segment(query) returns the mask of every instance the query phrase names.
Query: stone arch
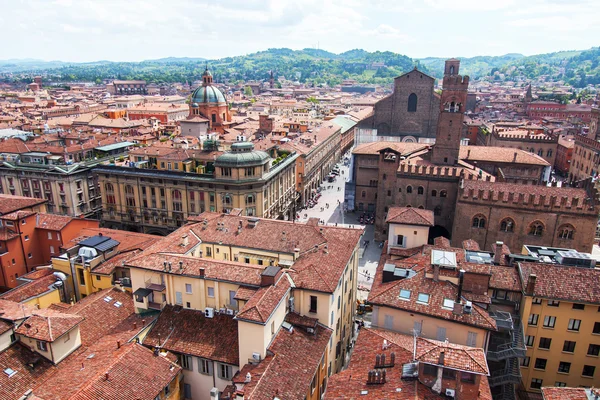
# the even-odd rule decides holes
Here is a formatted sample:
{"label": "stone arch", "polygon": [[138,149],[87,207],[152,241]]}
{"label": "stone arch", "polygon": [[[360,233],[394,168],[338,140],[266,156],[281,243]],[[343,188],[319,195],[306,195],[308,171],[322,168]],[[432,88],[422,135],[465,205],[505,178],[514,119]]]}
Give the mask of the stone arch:
{"label": "stone arch", "polygon": [[575,229],[573,225],[569,224],[564,224],[559,227],[558,232],[558,238],[561,239],[572,240],[574,237]]}
{"label": "stone arch", "polygon": [[410,112],[416,112],[417,110],[417,105],[418,99],[416,94],[415,93],[411,93],[408,98],[408,102],[407,111]]}
{"label": "stone arch", "polygon": [[441,236],[450,239],[450,234],[448,230],[444,227],[440,225],[435,225],[429,230],[428,241],[429,244],[434,244],[434,239]]}
{"label": "stone arch", "polygon": [[500,224],[500,231],[505,232],[514,232],[515,224],[514,220],[511,217],[507,217],[503,219],[502,220]]}

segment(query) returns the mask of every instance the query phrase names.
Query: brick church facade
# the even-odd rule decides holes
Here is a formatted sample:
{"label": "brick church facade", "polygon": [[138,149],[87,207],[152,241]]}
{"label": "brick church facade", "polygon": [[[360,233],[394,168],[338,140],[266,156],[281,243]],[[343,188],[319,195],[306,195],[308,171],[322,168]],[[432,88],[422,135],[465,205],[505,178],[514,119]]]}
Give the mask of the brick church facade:
{"label": "brick church facade", "polygon": [[[375,240],[386,240],[386,212],[393,206],[424,208],[433,211],[435,225],[430,231],[431,238],[445,235],[455,244],[471,238],[477,241],[482,249],[487,249],[497,241],[503,241],[514,251],[519,251],[523,244],[532,244],[573,248],[582,251],[591,251],[598,214],[595,189],[548,187],[538,181],[522,184],[503,182],[504,174],[490,172],[469,163],[461,154],[460,143],[469,78],[458,75],[460,60],[451,59],[446,62],[442,93],[440,97],[436,131],[436,141],[434,145],[400,142],[380,142],[361,145],[354,150],[354,177],[356,184],[355,201],[375,203]],[[490,150],[490,164],[494,162],[495,147],[468,146],[475,151]],[[523,150],[514,149],[514,158],[521,158]],[[498,156],[498,163],[506,162]]]}
{"label": "brick church facade", "polygon": [[415,69],[394,79],[393,93],[375,103],[372,115],[361,122],[359,128],[364,129],[373,129],[377,131],[377,136],[394,136],[405,142],[419,142],[421,138],[435,138],[439,110],[440,98],[434,91],[435,79],[420,71]]}

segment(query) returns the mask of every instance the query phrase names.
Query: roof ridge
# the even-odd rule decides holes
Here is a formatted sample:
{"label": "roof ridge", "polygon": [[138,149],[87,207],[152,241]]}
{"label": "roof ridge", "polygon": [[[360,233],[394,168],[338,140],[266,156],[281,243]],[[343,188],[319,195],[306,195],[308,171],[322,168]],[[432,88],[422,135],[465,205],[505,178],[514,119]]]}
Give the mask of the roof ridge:
{"label": "roof ridge", "polygon": [[484,371],[488,371],[489,373],[489,367],[488,369],[487,365],[483,365],[476,360],[472,353],[479,350],[483,350],[484,349],[476,348],[469,348],[471,347],[463,349],[463,351]]}

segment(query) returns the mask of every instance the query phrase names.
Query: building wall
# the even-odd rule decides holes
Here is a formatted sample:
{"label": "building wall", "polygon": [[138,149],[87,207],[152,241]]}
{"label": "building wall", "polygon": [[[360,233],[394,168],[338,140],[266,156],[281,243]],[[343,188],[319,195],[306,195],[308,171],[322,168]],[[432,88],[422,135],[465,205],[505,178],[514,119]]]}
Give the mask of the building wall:
{"label": "building wall", "polygon": [[25,254],[23,252],[21,242],[19,237],[15,238],[7,241],[0,242],[2,246],[2,249],[7,251],[0,254],[0,261],[2,268],[2,285],[10,288],[17,287],[19,282],[15,279],[27,273]]}
{"label": "building wall", "polygon": [[[405,225],[390,223],[389,225],[388,239],[388,249],[392,247],[413,248],[428,243],[429,226]],[[397,244],[397,235],[403,235],[406,239],[405,247]]]}
{"label": "building wall", "polygon": [[60,303],[61,301],[61,297],[60,293],[58,289],[54,289],[41,295],[42,296],[33,297],[21,303],[31,306],[35,308],[43,309],[48,308],[51,304]]}
{"label": "building wall", "polygon": [[[467,345],[467,340],[470,332],[477,334],[475,347],[487,349],[488,331],[481,328],[466,325],[427,315],[424,315],[382,306],[374,306],[372,318],[372,325],[412,336],[416,321],[421,323],[421,337],[438,340],[438,328],[445,328],[445,337],[449,342],[463,345]],[[388,324],[386,324],[386,316],[388,316]],[[392,322],[389,325],[390,317]]]}
{"label": "building wall", "polygon": [[599,162],[600,164],[600,144],[594,140],[579,136],[577,136],[575,140],[575,145],[573,149],[572,158],[569,170],[569,181],[576,181],[584,179],[591,176],[595,176],[600,173]]}
{"label": "building wall", "polygon": [[[210,391],[214,386],[222,392],[231,382],[220,378],[218,372],[221,363],[215,361],[209,360],[212,364],[212,374],[209,375],[201,373],[199,362],[202,358],[191,356],[192,361],[190,370],[183,369],[184,383],[191,386],[192,400],[210,400]],[[239,370],[238,366],[232,365],[232,378]]]}
{"label": "building wall", "polygon": [[[521,366],[522,381],[527,390],[539,393],[539,390],[531,389],[531,381],[535,378],[543,380],[542,386],[555,386],[557,382],[565,383],[567,387],[596,386],[600,375],[600,357],[587,355],[589,344],[600,345],[600,335],[592,333],[595,323],[600,321],[597,304],[586,304],[584,310],[573,309],[573,302],[561,301],[558,307],[548,306],[548,299],[541,299],[541,304],[533,304],[533,298],[526,295],[523,299],[521,310],[521,316],[525,330],[525,336],[535,336],[533,346],[527,346],[527,355],[530,361],[529,366]],[[583,365],[595,366],[596,370],[592,379],[582,376]],[[569,319],[581,319],[581,325],[578,332],[568,330]],[[547,328],[543,327],[545,315],[556,317],[554,328]],[[564,341],[572,341],[576,343],[574,353],[563,352]],[[558,372],[559,362],[566,362],[571,363],[569,374]],[[550,350],[538,348],[542,337],[551,339]],[[535,368],[536,358],[548,359],[545,370]],[[539,316],[537,326],[526,323],[532,313]]]}
{"label": "building wall", "polygon": [[0,351],[4,351],[7,348],[12,344],[11,337],[11,335],[15,332],[12,328],[7,331],[1,334],[0,335]]}
{"label": "building wall", "polygon": [[[489,146],[506,147],[514,148],[528,151],[535,154],[539,155],[551,165],[555,165],[556,155],[557,157],[558,138],[557,136],[553,137],[548,137],[544,139],[536,140],[524,135],[515,135],[515,138],[508,138],[499,136],[495,131],[490,134],[490,141]],[[504,133],[510,133],[510,131]]]}

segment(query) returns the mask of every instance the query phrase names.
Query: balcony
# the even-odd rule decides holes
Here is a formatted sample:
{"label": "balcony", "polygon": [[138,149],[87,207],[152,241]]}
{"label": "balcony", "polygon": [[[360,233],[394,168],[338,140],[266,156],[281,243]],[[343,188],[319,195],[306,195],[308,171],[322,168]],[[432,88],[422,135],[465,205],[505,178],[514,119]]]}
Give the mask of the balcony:
{"label": "balcony", "polygon": [[517,358],[510,358],[506,363],[504,368],[500,370],[491,371],[489,379],[489,383],[491,387],[508,384],[521,384],[521,374],[520,369],[519,362]]}
{"label": "balcony", "polygon": [[148,309],[158,310],[159,311],[163,309],[163,308],[166,304],[166,302],[157,303],[153,302],[148,302]]}
{"label": "balcony", "polygon": [[488,348],[487,357],[489,361],[499,361],[511,358],[524,358],[526,354],[526,348],[524,344],[524,331],[521,323],[517,320],[514,325],[514,330],[504,333],[501,332],[492,334]]}
{"label": "balcony", "polygon": [[498,311],[493,311],[488,314],[496,321],[497,326],[499,330],[510,331],[514,329],[513,319],[510,313],[503,311],[496,310]]}
{"label": "balcony", "polygon": [[150,290],[154,291],[161,292],[165,291],[166,287],[164,283],[154,283],[151,281],[147,281],[144,283],[146,283],[145,287]]}

